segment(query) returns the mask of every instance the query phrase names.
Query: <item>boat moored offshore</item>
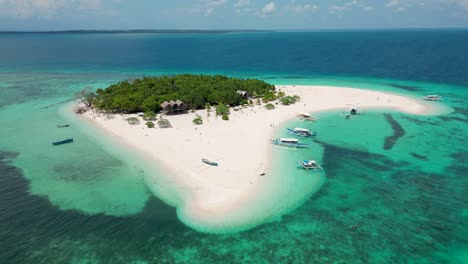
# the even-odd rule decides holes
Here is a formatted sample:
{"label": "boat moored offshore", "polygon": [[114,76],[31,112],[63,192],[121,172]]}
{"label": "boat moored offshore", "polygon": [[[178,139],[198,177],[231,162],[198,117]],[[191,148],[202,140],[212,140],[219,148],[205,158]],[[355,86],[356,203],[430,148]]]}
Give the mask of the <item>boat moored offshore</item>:
{"label": "boat moored offshore", "polygon": [[276,139],[271,141],[273,145],[281,146],[289,148],[294,148],[292,149],[299,148],[306,148],[310,145],[302,143],[301,143],[296,139],[292,138],[278,138]]}
{"label": "boat moored offshore", "polygon": [[311,132],[309,129],[296,127],[296,128],[291,129],[289,128],[286,129],[290,132],[289,133],[297,136],[306,137],[312,137],[317,135],[317,133],[315,132]]}
{"label": "boat moored offshore", "polygon": [[298,161],[299,165],[303,168],[308,171],[323,171],[323,169],[321,165],[319,164],[314,160],[300,160],[302,161]]}
{"label": "boat moored offshore", "polygon": [[442,96],[436,95],[426,95],[425,97],[424,95],[424,100],[429,101],[441,101],[443,100]]}
{"label": "boat moored offshore", "polygon": [[54,142],[51,144],[55,146],[69,143],[71,143],[75,140],[72,138],[68,139],[67,139],[60,141]]}

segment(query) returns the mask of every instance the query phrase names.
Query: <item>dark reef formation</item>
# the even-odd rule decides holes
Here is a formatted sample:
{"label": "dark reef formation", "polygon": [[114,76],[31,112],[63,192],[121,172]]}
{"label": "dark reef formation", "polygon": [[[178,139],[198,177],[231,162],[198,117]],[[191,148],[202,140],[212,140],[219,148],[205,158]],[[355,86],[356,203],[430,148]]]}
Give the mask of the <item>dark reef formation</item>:
{"label": "dark reef formation", "polygon": [[403,85],[393,84],[386,84],[389,86],[401,89],[408,91],[416,92],[418,91],[422,91],[422,89],[418,87],[412,86]]}
{"label": "dark reef formation", "polygon": [[384,141],[384,145],[383,149],[388,150],[392,149],[397,140],[405,134],[405,130],[403,128],[392,116],[393,115],[386,113],[388,114],[384,114],[385,118],[387,121],[391,126],[393,130],[393,134],[390,136],[386,137]]}

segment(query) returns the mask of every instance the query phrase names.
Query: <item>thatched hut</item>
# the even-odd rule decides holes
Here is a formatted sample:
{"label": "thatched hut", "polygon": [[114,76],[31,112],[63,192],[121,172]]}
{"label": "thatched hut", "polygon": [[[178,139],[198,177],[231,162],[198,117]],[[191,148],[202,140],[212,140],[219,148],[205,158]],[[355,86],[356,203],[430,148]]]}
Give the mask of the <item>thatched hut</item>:
{"label": "thatched hut", "polygon": [[237,90],[237,94],[241,97],[245,99],[246,99],[250,96],[249,95],[247,91]]}
{"label": "thatched hut", "polygon": [[164,101],[161,105],[162,109],[162,113],[170,115],[171,114],[176,114],[185,113],[187,110],[187,106],[182,101],[178,100],[175,101],[171,100],[170,102]]}

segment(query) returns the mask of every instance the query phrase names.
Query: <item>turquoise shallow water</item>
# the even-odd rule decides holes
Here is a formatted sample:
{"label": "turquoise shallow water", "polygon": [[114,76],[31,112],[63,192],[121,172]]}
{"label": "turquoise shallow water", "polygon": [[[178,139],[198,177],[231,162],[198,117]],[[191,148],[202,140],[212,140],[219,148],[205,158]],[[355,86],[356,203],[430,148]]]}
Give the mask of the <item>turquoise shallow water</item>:
{"label": "turquoise shallow water", "polygon": [[[468,256],[467,133],[468,65],[465,47],[467,32],[422,32],[306,33],[278,33],[228,36],[139,37],[129,36],[27,36],[0,36],[0,196],[0,263],[361,263],[465,263]],[[289,213],[244,232],[213,235],[196,232],[180,222],[176,210],[155,197],[144,182],[144,173],[152,169],[141,157],[89,127],[79,125],[62,112],[62,108],[82,87],[102,88],[116,81],[152,74],[181,72],[202,73],[226,73],[239,77],[258,77],[275,84],[313,84],[356,87],[393,92],[416,97],[431,93],[441,94],[454,112],[439,116],[413,116],[385,110],[367,111],[351,120],[340,118],[340,111],[318,113],[320,122],[304,123],[292,120],[277,129],[277,136],[286,136],[286,127],[307,126],[319,133],[317,140],[311,140],[312,149],[296,151],[273,150],[275,176],[287,175],[278,185],[277,191],[295,198],[301,191],[303,199],[292,205]],[[312,176],[296,168],[296,160],[312,158],[324,163],[326,174]],[[74,136],[76,143],[54,149],[49,142]],[[57,129],[56,124],[71,123],[69,129]],[[314,183],[322,186],[317,192],[309,186]],[[348,228],[355,224],[358,229],[354,232]]]}
{"label": "turquoise shallow water", "polygon": [[[176,212],[156,199],[145,186],[141,172],[148,168],[113,142],[100,136],[92,137],[74,124],[68,129],[56,129],[56,125],[73,121],[60,113],[63,105],[55,103],[66,101],[84,84],[105,85],[109,76],[76,75],[55,85],[47,80],[51,94],[58,90],[57,96],[43,97],[4,106],[1,110],[2,182],[2,233],[4,250],[1,257],[11,263],[49,262],[101,262],[105,259],[117,262],[174,262],[178,263],[237,262],[269,263],[275,261],[287,263],[336,262],[367,263],[371,262],[390,263],[412,262],[421,263],[462,263],[466,254],[467,199],[466,194],[466,147],[463,143],[466,136],[467,113],[461,102],[467,96],[459,92],[457,98],[449,98],[447,102],[456,111],[448,115],[429,117],[414,116],[388,111],[367,111],[351,120],[340,118],[341,111],[317,113],[321,121],[306,123],[292,120],[276,130],[279,136],[286,136],[285,127],[306,126],[319,133],[317,140],[311,140],[312,149],[296,151],[274,150],[275,172],[291,176],[279,191],[294,193],[302,187],[306,190],[314,177],[295,167],[295,161],[305,158],[313,158],[326,164],[326,180],[319,192],[306,195],[298,208],[271,223],[238,234],[204,235],[186,227],[177,220]],[[385,138],[392,136],[395,132],[383,113],[389,114],[405,131],[388,150],[384,150]],[[52,140],[70,136],[76,137],[77,143],[54,149],[50,144]],[[368,80],[367,87],[374,81],[379,89],[384,89],[379,80]],[[349,231],[349,225],[358,224],[357,232]],[[30,79],[20,85],[28,87]],[[42,80],[40,74],[33,80]],[[347,84],[344,78],[340,85]],[[387,87],[394,92],[396,87]]]}

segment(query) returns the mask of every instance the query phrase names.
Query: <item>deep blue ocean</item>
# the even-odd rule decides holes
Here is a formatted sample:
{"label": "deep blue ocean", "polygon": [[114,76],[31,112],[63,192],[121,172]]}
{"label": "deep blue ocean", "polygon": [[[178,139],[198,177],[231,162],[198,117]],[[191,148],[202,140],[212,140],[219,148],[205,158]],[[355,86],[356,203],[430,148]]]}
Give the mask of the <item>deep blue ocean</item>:
{"label": "deep blue ocean", "polygon": [[[254,32],[247,33],[205,34],[0,33],[0,263],[461,263],[468,263],[468,148],[465,143],[468,133],[468,30],[390,30],[382,31]],[[274,84],[321,84],[383,90],[416,96],[432,93],[443,94],[446,104],[455,110],[450,114],[432,117],[410,116],[392,112],[371,112],[350,125],[335,117],[340,113],[323,113],[315,129],[323,132],[317,141],[324,150],[323,160],[327,166],[327,180],[323,187],[300,207],[280,220],[241,233],[218,235],[200,234],[179,222],[174,209],[164,204],[148,191],[124,156],[117,155],[77,130],[56,130],[56,124],[68,122],[58,111],[63,103],[74,98],[74,94],[85,87],[100,88],[117,81],[145,76],[178,73],[224,74],[244,78],[259,78]],[[54,138],[69,136],[71,132],[80,142],[69,151],[52,149],[49,145]],[[381,147],[394,128],[406,131],[388,151]],[[345,130],[361,136],[345,139],[337,132]],[[349,231],[349,224],[359,224],[357,232]],[[389,114],[399,126],[387,124]]]}

